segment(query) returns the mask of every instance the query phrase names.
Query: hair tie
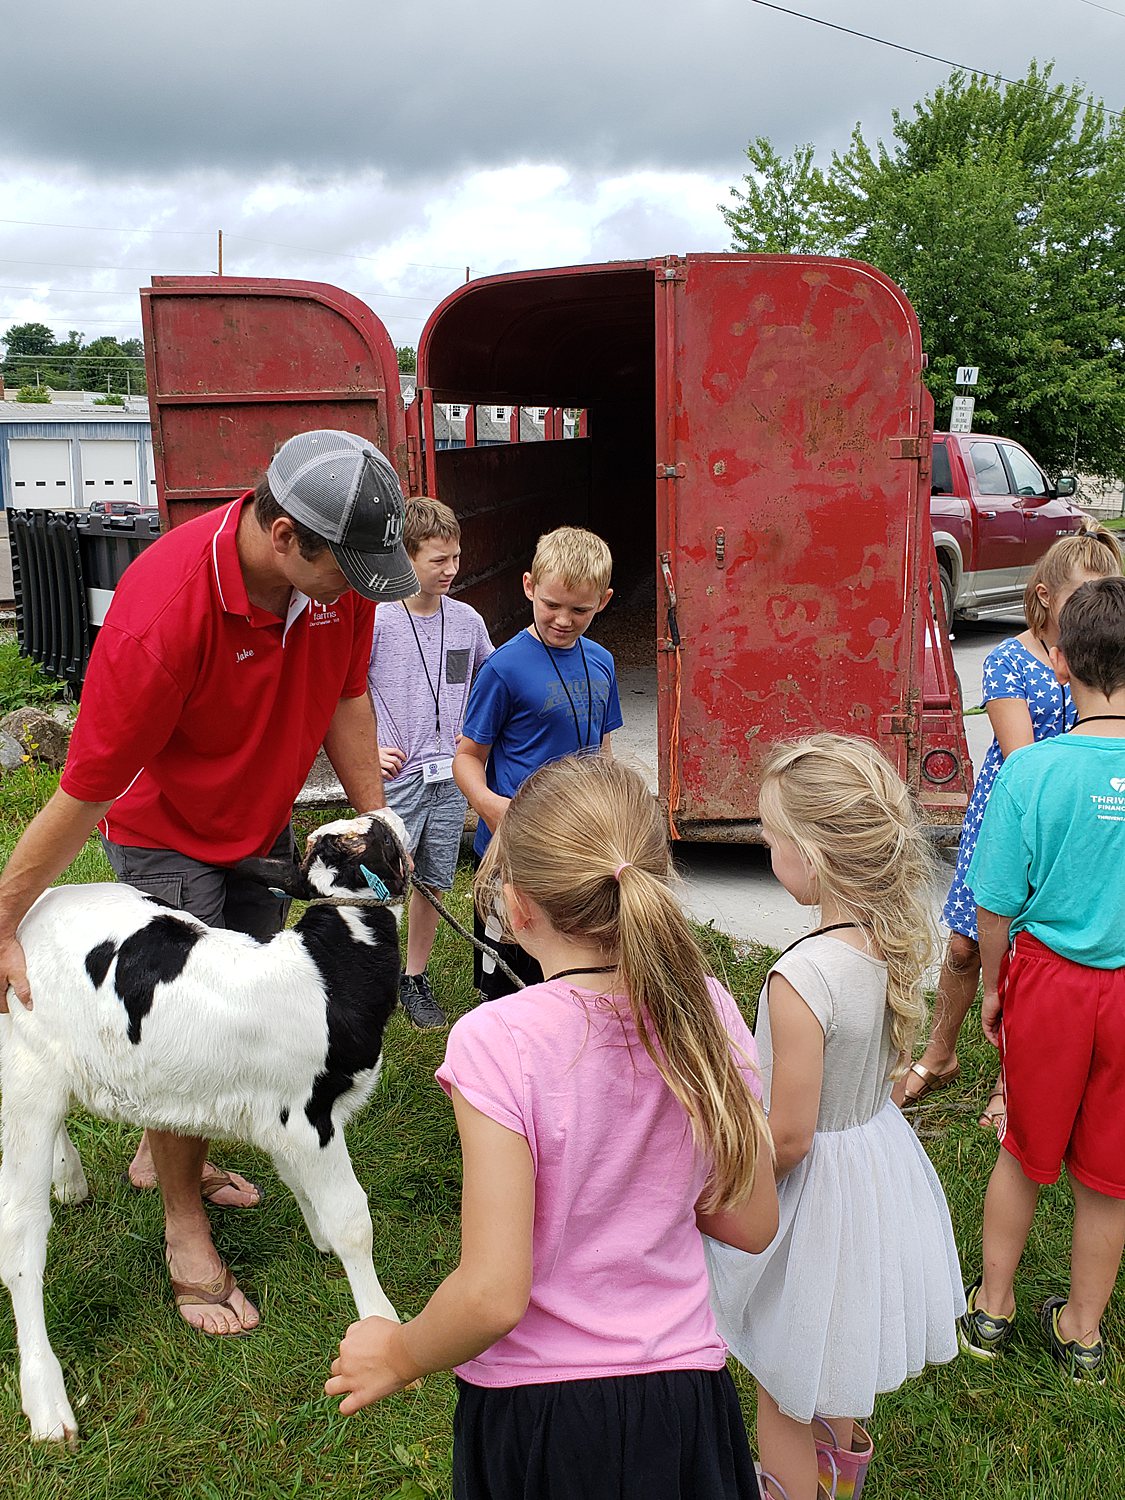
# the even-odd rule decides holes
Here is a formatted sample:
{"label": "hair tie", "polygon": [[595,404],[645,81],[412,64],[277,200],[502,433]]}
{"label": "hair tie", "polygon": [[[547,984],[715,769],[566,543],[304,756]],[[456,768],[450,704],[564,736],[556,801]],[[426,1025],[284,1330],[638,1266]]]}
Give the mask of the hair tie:
{"label": "hair tie", "polygon": [[613,872],[613,877],[615,882],[619,882],[621,873],[624,869],[633,867],[632,862],[626,861],[618,865]]}

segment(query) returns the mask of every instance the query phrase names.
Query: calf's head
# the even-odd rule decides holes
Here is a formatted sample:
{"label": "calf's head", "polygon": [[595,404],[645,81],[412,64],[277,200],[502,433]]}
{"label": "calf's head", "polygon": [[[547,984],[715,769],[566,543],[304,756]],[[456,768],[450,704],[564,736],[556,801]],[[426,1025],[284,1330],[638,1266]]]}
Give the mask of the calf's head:
{"label": "calf's head", "polygon": [[324,824],[309,835],[304,858],[296,865],[273,859],[250,859],[240,862],[239,869],[245,874],[296,899],[368,897],[378,900],[401,897],[409,885],[409,867],[406,857],[407,835],[400,818],[387,808],[376,812]]}

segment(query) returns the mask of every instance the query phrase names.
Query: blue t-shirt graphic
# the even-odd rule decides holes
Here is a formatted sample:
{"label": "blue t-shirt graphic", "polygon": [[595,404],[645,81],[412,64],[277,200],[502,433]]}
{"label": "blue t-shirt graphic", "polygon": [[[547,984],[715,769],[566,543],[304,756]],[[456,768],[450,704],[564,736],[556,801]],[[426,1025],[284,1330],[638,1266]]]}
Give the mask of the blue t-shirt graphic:
{"label": "blue t-shirt graphic", "polygon": [[[612,655],[599,644],[582,638],[566,651],[548,647],[524,629],[488,657],[473,681],[463,726],[465,737],[491,747],[485,775],[489,789],[510,798],[533,770],[564,755],[600,749],[602,738],[623,725]],[[483,820],[479,822],[473,849],[481,856],[492,837]]]}

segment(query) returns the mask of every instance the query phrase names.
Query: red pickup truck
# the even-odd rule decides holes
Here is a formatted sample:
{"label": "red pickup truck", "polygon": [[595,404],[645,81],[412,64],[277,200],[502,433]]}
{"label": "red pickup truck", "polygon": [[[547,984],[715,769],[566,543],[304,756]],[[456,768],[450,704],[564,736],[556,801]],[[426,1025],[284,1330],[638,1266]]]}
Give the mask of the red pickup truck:
{"label": "red pickup truck", "polygon": [[1018,611],[1030,569],[1057,538],[1084,529],[1088,517],[1070,498],[1077,492],[1077,478],[1063,474],[1053,486],[1023,447],[1008,439],[981,433],[962,435],[938,432],[933,437],[930,515],[947,620]]}

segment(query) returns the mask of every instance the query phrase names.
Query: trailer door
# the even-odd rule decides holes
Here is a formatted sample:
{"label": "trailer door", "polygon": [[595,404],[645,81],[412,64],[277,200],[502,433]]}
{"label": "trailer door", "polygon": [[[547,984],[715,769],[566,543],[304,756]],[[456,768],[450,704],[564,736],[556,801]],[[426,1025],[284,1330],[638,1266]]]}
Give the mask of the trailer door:
{"label": "trailer door", "polygon": [[920,340],[915,316],[901,291],[879,272],[860,263],[799,257],[690,257],[656,263],[658,588],[671,611],[659,656],[660,782],[677,833],[744,836],[746,821],[756,818],[761,761],[776,742],[827,729],[875,738],[916,786],[924,621],[919,617],[920,553],[919,466],[928,463],[928,430],[923,433]]}
{"label": "trailer door", "polygon": [[157,488],[163,522],[173,525],[243,492],[264,472],[278,446],[296,433],[324,427],[349,430],[369,439],[396,464],[401,480],[406,481],[406,453],[395,347],[381,322],[358,298],[327,284],[226,277],[154,277],[152,286],[140,291]]}

